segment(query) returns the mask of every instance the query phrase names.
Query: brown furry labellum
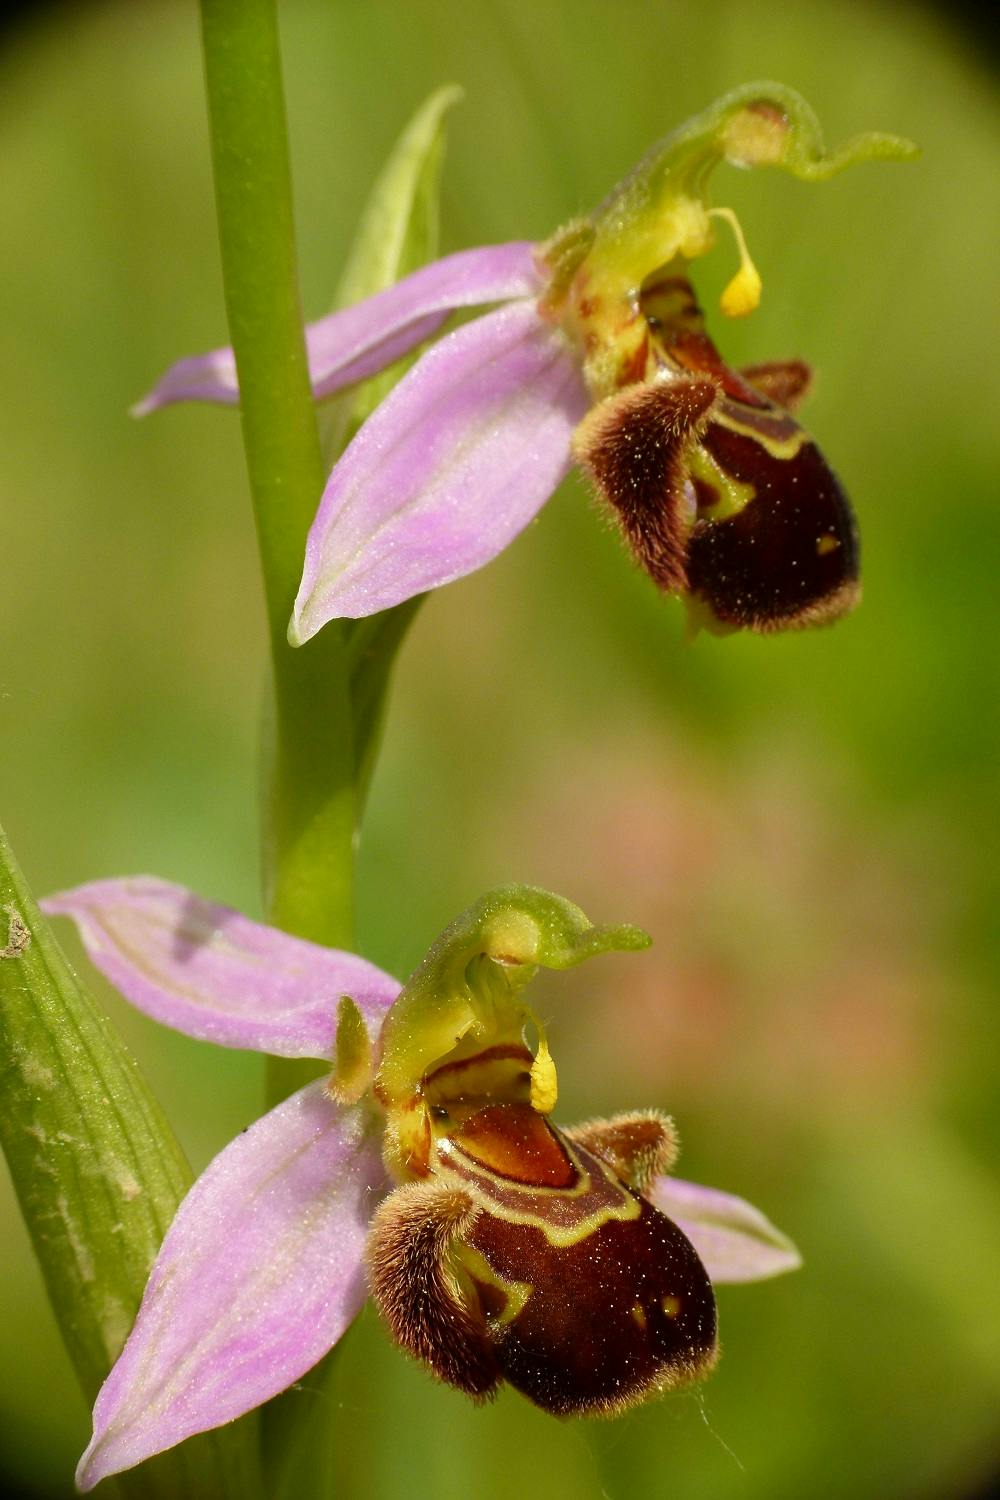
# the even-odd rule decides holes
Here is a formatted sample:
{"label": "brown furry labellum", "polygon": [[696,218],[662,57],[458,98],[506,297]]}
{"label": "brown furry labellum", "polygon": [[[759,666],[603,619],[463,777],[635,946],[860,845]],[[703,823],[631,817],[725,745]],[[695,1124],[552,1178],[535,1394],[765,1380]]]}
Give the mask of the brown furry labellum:
{"label": "brown furry labellum", "polygon": [[374,1217],[369,1243],[369,1273],[374,1299],[398,1342],[443,1380],[478,1398],[487,1397],[505,1379],[543,1409],[558,1415],[615,1413],[652,1394],[704,1377],[717,1358],[715,1302],[708,1275],[683,1232],[643,1197],[643,1189],[672,1162],[677,1147],[670,1121],[652,1113],[626,1115],[561,1132],[526,1102],[488,1103],[481,1107],[438,1110],[430,1176],[392,1192]]}
{"label": "brown furry labellum", "polygon": [[662,589],[687,595],[711,623],[764,632],[831,621],[851,609],[860,596],[858,535],[849,500],[822,455],[791,414],[811,383],[808,367],[800,361],[756,365],[738,374],[724,363],[705,331],[689,282],[681,276],[662,276],[643,289],[640,301],[648,328],[646,377],[599,402],[577,430],[575,454],[612,507],[638,560]]}

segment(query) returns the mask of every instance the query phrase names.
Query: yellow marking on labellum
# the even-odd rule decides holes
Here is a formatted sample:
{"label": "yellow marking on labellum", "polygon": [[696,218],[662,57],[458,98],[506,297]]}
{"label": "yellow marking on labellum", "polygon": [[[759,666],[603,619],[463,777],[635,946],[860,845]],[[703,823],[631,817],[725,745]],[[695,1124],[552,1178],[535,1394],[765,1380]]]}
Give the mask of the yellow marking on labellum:
{"label": "yellow marking on labellum", "polygon": [[664,1313],[668,1318],[674,1318],[678,1316],[682,1305],[681,1300],[678,1296],[672,1295],[668,1295],[663,1298],[661,1302],[661,1306]]}
{"label": "yellow marking on labellum", "polygon": [[837,550],[841,545],[839,539],[831,534],[825,534],[817,539],[816,546],[816,551],[818,556],[825,556]]}
{"label": "yellow marking on labellum", "polygon": [[610,1168],[595,1158],[595,1165],[613,1189],[615,1201],[600,1205],[584,1217],[572,1223],[558,1224],[531,1207],[515,1207],[516,1200],[533,1198],[570,1202],[586,1197],[595,1190],[591,1174],[582,1164],[572,1146],[560,1135],[559,1139],[578,1172],[577,1184],[568,1188],[547,1188],[497,1178],[465,1152],[457,1142],[446,1138],[437,1142],[437,1154],[442,1165],[453,1170],[461,1180],[463,1190],[486,1212],[503,1221],[537,1228],[556,1249],[574,1245],[593,1234],[608,1220],[630,1221],[638,1218],[642,1210],[641,1200],[627,1189]]}
{"label": "yellow marking on labellum", "polygon": [[797,456],[804,443],[809,441],[807,432],[796,424],[795,429],[787,438],[781,439],[764,433],[749,423],[743,424],[730,408],[723,413],[718,414],[713,418],[717,424],[729,430],[750,438],[764,448],[767,453],[777,460],[781,461],[792,460]]}
{"label": "yellow marking on labellum", "polygon": [[715,521],[740,513],[754,497],[756,492],[753,484],[732,479],[710,454],[699,445],[692,448],[688,461],[688,467],[693,478],[704,482],[719,495],[719,502],[704,510],[705,518]]}
{"label": "yellow marking on labellum", "polygon": [[647,1316],[645,1310],[639,1302],[635,1302],[630,1310],[630,1314],[640,1329],[645,1330],[647,1326]]}
{"label": "yellow marking on labellum", "polygon": [[[463,1243],[457,1248],[462,1270],[475,1283],[480,1302],[488,1320],[494,1330],[502,1328],[513,1322],[523,1310],[534,1289],[531,1283],[514,1280],[508,1281],[497,1275],[482,1254],[472,1246]],[[490,1295],[491,1290],[496,1293],[495,1297]]]}

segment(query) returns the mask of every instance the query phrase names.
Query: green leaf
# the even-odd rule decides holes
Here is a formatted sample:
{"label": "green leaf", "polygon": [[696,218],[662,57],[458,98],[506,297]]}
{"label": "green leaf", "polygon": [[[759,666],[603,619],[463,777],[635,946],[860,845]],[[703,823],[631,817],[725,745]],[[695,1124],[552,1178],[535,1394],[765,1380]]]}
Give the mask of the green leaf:
{"label": "green leaf", "polygon": [[354,716],[355,792],[359,819],[365,805],[384,725],[387,691],[396,656],[425,596],[420,595],[367,618],[349,622],[353,628],[349,631],[350,689]]}
{"label": "green leaf", "polygon": [[372,188],[336,292],[335,307],[341,307],[371,295],[397,281],[434,257],[438,244],[440,172],[444,145],[444,122],[447,112],[464,97],[459,85],[446,85],[430,95],[412,116]]}
{"label": "green leaf", "polygon": [[[63,1339],[88,1401],[92,1401],[121,1348],[132,1325],[154,1256],[192,1176],[180,1148],[127,1050],[73,972],[40,913],[0,829],[0,1138]],[[252,1424],[246,1420],[222,1432],[196,1438],[118,1481],[120,1493],[148,1497],[184,1495],[208,1500],[259,1494],[259,1477]]]}
{"label": "green leaf", "polygon": [[[463,96],[457,85],[447,85],[430,96],[411,118],[372,188],[336,292],[334,308],[342,307],[379,292],[436,257],[438,249],[440,180],[447,113]],[[365,620],[344,622],[349,662],[351,699],[353,708],[355,777],[358,818],[362,812],[381,735],[388,682],[394,659],[420,604],[419,597]],[[323,436],[324,451],[332,461],[418,357],[413,351],[386,370],[335,399],[326,408]]]}
{"label": "green leaf", "polygon": [[[333,310],[365,299],[390,286],[437,256],[438,251],[440,178],[444,147],[446,114],[464,95],[457,85],[447,85],[430,96],[411,118],[372,187],[334,297]],[[386,370],[329,403],[322,438],[329,459],[340,452],[359,427],[417,358],[412,352]]]}

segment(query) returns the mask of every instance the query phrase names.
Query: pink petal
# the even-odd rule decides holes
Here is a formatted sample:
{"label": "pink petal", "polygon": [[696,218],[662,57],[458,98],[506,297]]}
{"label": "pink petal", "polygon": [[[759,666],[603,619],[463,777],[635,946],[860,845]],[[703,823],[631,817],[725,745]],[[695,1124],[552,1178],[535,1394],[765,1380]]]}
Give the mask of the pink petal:
{"label": "pink petal", "polygon": [[359,1109],[338,1110],[318,1081],[290,1097],[243,1133],[217,1156],[183,1201],[155,1262],[134,1328],[95,1405],[93,1438],[79,1465],[77,1483],[86,1491],[106,1476],[132,1466],[196,1433],[232,1420],[286,1388],[319,1360],[344,1332],[366,1297],[363,1254],[368,1219],[385,1185],[379,1154]]}
{"label": "pink petal", "polygon": [[366,616],[471,572],[497,555],[538,511],[570,467],[569,439],[588,405],[579,368],[561,334],[540,320],[533,302],[509,304],[462,327],[432,346],[367,421],[332,472],[308,539],[304,572],[289,634],[294,644],[307,640],[331,618]]}
{"label": "pink petal", "polygon": [[343,994],[351,994],[374,1032],[401,987],[393,978],[354,954],[327,949],[255,922],[229,908],[204,901],[182,887],[149,877],[94,882],[48,898],[41,904],[49,915],[63,914],[76,921],[90,959],[132,1004],[149,1016],[191,1036],[224,1045],[288,1056],[329,1057],[332,1051],[338,1002]]}
{"label": "pink petal", "polygon": [[[431,263],[378,294],[309,325],[306,336],[310,376],[315,396],[321,397],[374,374],[432,335],[455,309],[538,295],[542,285],[530,242],[515,242],[463,251]],[[178,401],[199,400],[237,404],[239,395],[233,350],[223,349],[175,363],[132,412],[139,416]]]}
{"label": "pink petal", "polygon": [[760,1211],[739,1197],[669,1176],[662,1176],[656,1179],[648,1196],[655,1205],[679,1226],[692,1243],[714,1283],[740,1283],[769,1278],[799,1268],[802,1263],[798,1250]]}

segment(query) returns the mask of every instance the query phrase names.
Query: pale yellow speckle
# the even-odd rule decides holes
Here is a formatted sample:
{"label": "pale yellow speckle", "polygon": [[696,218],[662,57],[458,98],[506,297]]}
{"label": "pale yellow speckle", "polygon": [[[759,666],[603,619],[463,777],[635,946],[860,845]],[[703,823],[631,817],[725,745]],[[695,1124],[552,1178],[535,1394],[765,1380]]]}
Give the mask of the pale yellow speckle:
{"label": "pale yellow speckle", "polygon": [[817,539],[816,546],[816,552],[818,556],[825,556],[839,549],[841,544],[837,538],[829,534],[825,534]]}
{"label": "pale yellow speckle", "polygon": [[673,1295],[669,1295],[662,1299],[661,1306],[664,1313],[668,1318],[673,1318],[677,1317],[681,1309],[681,1299]]}

